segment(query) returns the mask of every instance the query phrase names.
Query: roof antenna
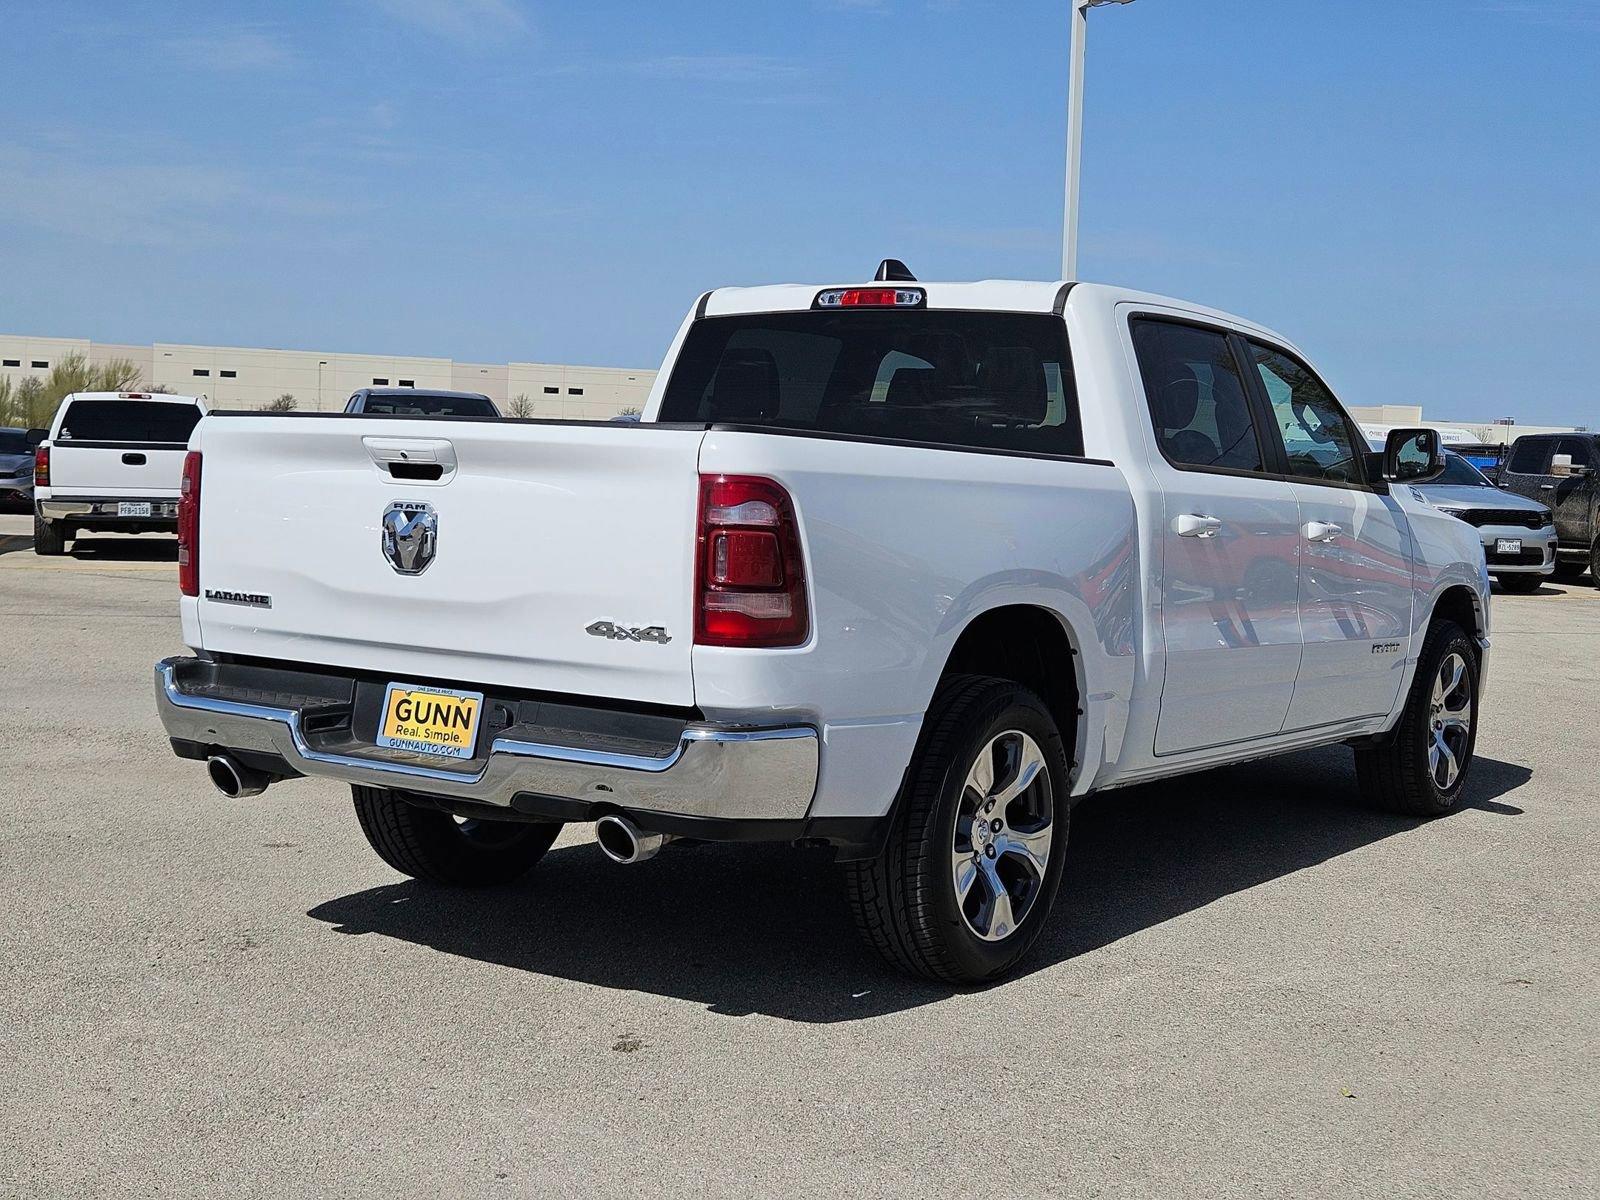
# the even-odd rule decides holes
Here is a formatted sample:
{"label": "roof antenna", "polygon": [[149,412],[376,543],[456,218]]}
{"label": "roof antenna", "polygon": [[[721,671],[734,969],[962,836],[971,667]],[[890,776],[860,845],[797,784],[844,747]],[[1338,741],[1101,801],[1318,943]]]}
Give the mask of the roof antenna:
{"label": "roof antenna", "polygon": [[917,282],[916,277],[904,263],[898,259],[886,258],[880,264],[874,277],[875,282]]}

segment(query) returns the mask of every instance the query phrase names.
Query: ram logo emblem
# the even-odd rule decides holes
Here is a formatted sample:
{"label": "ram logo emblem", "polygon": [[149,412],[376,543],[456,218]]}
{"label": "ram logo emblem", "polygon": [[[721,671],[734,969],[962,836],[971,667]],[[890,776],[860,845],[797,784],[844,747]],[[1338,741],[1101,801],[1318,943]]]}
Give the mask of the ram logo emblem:
{"label": "ram logo emblem", "polygon": [[423,502],[395,501],[386,506],[381,521],[381,552],[396,572],[405,575],[419,575],[425,571],[436,555],[438,531],[437,515],[431,506]]}

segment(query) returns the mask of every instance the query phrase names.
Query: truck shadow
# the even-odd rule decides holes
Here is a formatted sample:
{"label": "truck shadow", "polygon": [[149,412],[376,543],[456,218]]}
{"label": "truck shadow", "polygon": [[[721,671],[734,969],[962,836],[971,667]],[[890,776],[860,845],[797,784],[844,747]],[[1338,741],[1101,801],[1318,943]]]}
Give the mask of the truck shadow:
{"label": "truck shadow", "polygon": [[[317,905],[307,914],[351,935],[379,934],[496,965],[607,987],[686,999],[728,1016],[757,1013],[800,1022],[856,1021],[940,1001],[955,989],[908,980],[891,971],[858,941],[835,868],[817,857],[785,847],[723,845],[673,846],[647,864],[616,868],[588,844],[553,850],[523,883],[491,892],[462,893],[408,881],[361,891]],[[1420,822],[1370,811],[1350,802],[1356,786],[1348,752],[1336,749],[1297,754],[1107,794],[1084,802],[1074,814],[1068,875],[1049,928],[1024,971],[1043,969],[1250,888],[1417,827]],[[1523,810],[1498,801],[1532,776],[1524,767],[1479,757],[1475,764],[1466,808],[1511,816]]]}
{"label": "truck shadow", "polygon": [[177,538],[164,536],[110,537],[87,534],[72,540],[68,547],[68,553],[71,558],[89,561],[124,562],[177,562]]}
{"label": "truck shadow", "polygon": [[[159,537],[97,536],[90,534],[72,539],[68,546],[66,558],[92,562],[177,562],[177,542],[175,537]],[[0,556],[15,554],[32,554],[35,543],[31,534],[0,535]],[[62,559],[48,559],[44,562],[60,562]]]}

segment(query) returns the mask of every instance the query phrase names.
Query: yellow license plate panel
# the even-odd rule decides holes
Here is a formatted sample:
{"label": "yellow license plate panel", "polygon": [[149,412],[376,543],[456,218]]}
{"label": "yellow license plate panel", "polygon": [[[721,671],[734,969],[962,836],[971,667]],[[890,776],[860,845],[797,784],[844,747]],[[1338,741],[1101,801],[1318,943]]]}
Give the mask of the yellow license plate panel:
{"label": "yellow license plate panel", "polygon": [[472,758],[484,694],[415,685],[391,683],[387,689],[377,742],[381,746],[441,757]]}

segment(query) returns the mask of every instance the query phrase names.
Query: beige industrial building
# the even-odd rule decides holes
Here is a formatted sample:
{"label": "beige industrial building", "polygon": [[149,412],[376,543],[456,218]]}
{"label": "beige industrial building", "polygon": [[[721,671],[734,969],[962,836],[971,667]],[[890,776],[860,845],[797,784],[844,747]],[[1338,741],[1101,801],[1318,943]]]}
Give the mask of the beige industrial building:
{"label": "beige industrial building", "polygon": [[134,362],[145,385],[162,387],[174,393],[204,396],[213,407],[260,409],[286,394],[294,396],[298,411],[340,411],[353,391],[373,385],[484,392],[507,414],[517,396],[527,396],[532,417],[603,420],[642,406],[656,377],[655,369],[630,369],[517,362],[497,364],[458,362],[449,359],[158,343],[141,345],[101,343],[83,339],[0,335],[0,375],[18,382],[30,376],[43,376],[66,355],[82,355],[92,364],[121,358]]}
{"label": "beige industrial building", "polygon": [[[517,397],[528,397],[530,417],[604,421],[628,409],[642,409],[657,373],[654,369],[632,369],[515,362],[504,364],[456,362],[451,359],[172,344],[130,345],[92,342],[79,339],[0,335],[0,375],[18,381],[30,375],[43,375],[66,354],[81,354],[91,363],[127,358],[136,365],[144,383],[179,393],[205,396],[213,407],[264,408],[284,394],[293,395],[298,411],[340,411],[353,391],[374,385],[484,392],[508,415]],[[1486,444],[1507,444],[1526,433],[1563,432],[1572,429],[1424,418],[1421,405],[1350,406],[1351,415],[1364,424],[1382,426],[1430,425],[1467,430]]]}

